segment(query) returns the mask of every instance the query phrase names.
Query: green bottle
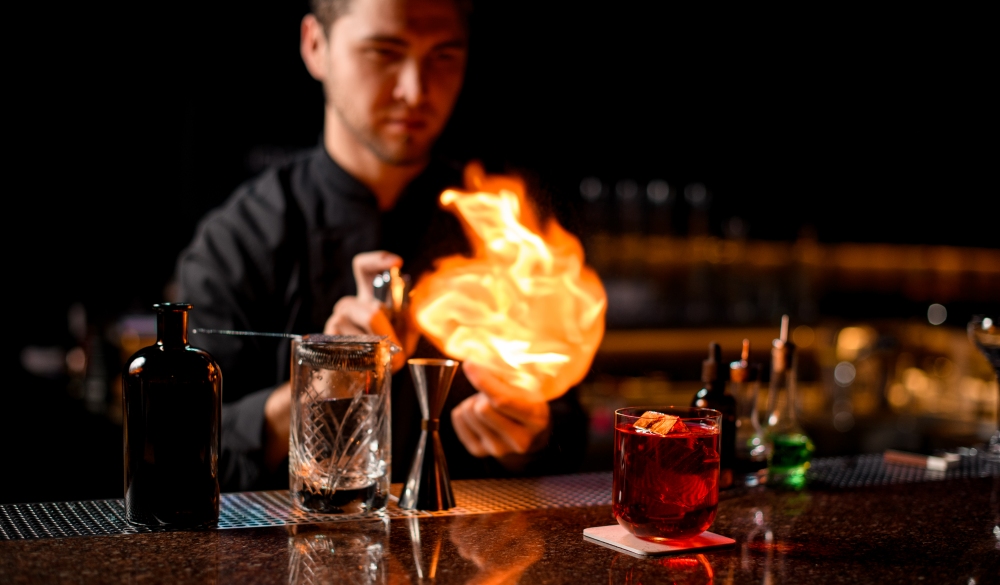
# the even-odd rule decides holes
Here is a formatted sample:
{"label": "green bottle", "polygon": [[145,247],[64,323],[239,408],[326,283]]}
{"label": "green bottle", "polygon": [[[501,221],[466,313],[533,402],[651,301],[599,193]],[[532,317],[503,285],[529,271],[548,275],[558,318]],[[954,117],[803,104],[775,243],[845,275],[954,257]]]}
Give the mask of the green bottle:
{"label": "green bottle", "polygon": [[799,490],[806,486],[806,475],[814,449],[813,443],[798,423],[795,416],[797,373],[797,357],[794,344],[788,340],[788,315],[783,315],[780,337],[773,341],[768,400],[768,413],[766,436],[768,447],[768,466],[767,485],[778,488]]}

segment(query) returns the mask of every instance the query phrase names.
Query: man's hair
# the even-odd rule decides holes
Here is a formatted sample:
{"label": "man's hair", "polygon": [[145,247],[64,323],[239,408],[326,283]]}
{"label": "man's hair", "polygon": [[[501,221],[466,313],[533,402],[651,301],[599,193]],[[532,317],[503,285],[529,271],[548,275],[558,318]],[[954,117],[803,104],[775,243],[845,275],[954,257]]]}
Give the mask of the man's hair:
{"label": "man's hair", "polygon": [[322,26],[324,33],[328,34],[333,23],[340,17],[347,13],[350,7],[351,0],[310,0],[310,8],[312,13]]}
{"label": "man's hair", "polygon": [[[329,35],[330,28],[337,19],[345,14],[349,11],[352,0],[310,0],[310,10],[322,26],[325,35]],[[456,5],[463,23],[467,29],[469,22],[469,16],[472,11],[472,0],[455,0]]]}

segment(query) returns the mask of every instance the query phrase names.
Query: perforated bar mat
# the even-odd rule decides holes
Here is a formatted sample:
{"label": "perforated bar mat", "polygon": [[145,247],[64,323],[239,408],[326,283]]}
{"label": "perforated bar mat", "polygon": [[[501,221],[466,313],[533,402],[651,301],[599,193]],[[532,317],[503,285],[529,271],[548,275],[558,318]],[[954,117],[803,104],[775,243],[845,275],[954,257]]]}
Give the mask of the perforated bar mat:
{"label": "perforated bar mat", "polygon": [[[611,472],[518,479],[453,481],[452,486],[458,506],[447,511],[433,512],[400,510],[393,499],[385,512],[389,518],[468,515],[547,508],[611,505]],[[97,500],[93,501],[0,505],[0,536],[3,540],[141,533],[155,531],[149,528],[129,526],[125,521],[123,500]],[[808,474],[809,485],[818,488],[847,489],[859,487],[994,476],[1000,475],[1000,464],[978,456],[963,457],[958,464],[944,472],[884,463],[880,454],[814,459]],[[303,512],[292,503],[286,490],[222,494],[219,529],[245,528],[346,521],[337,517]]]}
{"label": "perforated bar mat", "polygon": [[[451,483],[457,507],[444,511],[432,512],[403,510],[397,507],[394,496],[385,513],[391,518],[469,515],[545,508],[611,505],[611,474],[606,472],[557,476],[499,480],[458,480]],[[153,532],[157,529],[129,526],[126,521],[123,500],[96,500],[92,501],[0,505],[0,538],[7,540],[77,536],[106,535]],[[297,508],[291,500],[287,491],[267,491],[222,494],[218,529],[245,528],[346,521],[335,516],[306,513]],[[400,486],[394,486],[397,494]]]}
{"label": "perforated bar mat", "polygon": [[993,462],[981,456],[962,456],[959,462],[944,471],[936,471],[917,467],[884,462],[882,454],[868,454],[866,455],[814,459],[807,474],[808,486],[817,488],[846,489],[870,486],[913,483],[951,479],[987,477],[1000,475],[1000,462]]}

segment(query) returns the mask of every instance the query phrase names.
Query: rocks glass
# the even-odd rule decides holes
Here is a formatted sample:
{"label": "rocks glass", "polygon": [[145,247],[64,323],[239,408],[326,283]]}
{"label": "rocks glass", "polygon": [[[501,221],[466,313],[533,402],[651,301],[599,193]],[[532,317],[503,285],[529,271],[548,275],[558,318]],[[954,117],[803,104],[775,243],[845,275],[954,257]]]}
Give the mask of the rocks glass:
{"label": "rocks glass", "polygon": [[715,519],[718,501],[720,462],[719,451],[722,415],[718,410],[669,406],[671,407],[626,408],[616,410],[613,481],[613,513],[618,523],[638,538],[656,542],[688,539],[707,530]]}

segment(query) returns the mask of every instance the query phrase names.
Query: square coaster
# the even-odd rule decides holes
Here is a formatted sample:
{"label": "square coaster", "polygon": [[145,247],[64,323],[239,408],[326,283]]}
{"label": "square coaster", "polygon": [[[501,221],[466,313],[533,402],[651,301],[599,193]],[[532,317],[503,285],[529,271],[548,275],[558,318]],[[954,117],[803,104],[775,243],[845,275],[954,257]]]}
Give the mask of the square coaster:
{"label": "square coaster", "polygon": [[619,524],[605,526],[586,528],[583,532],[585,540],[640,556],[656,556],[728,547],[735,544],[736,540],[707,531],[683,541],[679,541],[675,544],[654,543],[637,538]]}

